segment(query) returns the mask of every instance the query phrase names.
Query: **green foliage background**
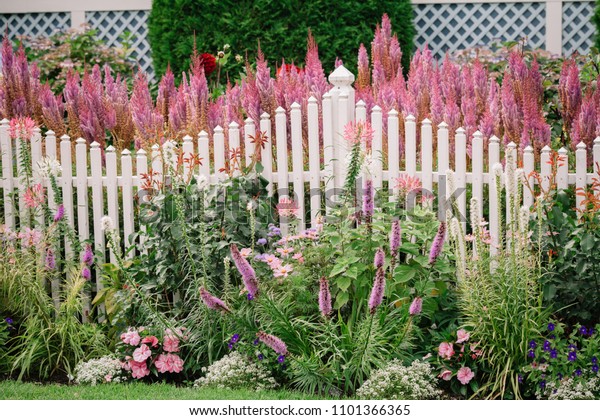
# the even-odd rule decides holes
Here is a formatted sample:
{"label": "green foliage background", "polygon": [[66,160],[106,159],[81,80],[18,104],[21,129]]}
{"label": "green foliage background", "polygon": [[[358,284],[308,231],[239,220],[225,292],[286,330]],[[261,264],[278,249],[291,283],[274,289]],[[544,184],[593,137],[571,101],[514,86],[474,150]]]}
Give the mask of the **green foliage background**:
{"label": "green foliage background", "polygon": [[369,50],[375,28],[384,13],[390,16],[393,31],[397,33],[403,53],[403,68],[408,69],[409,57],[412,52],[414,31],[412,6],[409,0],[351,0],[340,3],[321,0],[284,0],[280,1],[264,0],[221,1],[211,0],[154,0],[149,20],[149,34],[155,69],[158,75],[163,74],[169,63],[176,76],[188,68],[195,35],[198,51],[214,54],[226,44],[230,45],[234,54],[248,54],[250,60],[256,53],[259,40],[266,57],[273,66],[275,60],[285,59],[287,63],[303,64],[306,52],[306,40],[309,27],[320,47],[320,57],[326,72],[333,70],[336,57],[341,58],[348,69],[355,70],[358,48],[362,42]]}

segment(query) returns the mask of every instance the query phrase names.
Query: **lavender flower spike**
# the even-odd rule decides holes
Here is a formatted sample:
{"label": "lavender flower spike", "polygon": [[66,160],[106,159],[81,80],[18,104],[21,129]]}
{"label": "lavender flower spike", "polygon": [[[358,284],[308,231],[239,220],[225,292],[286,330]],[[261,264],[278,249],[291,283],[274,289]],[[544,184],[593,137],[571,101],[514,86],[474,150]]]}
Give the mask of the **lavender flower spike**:
{"label": "lavender flower spike", "polygon": [[282,340],[277,337],[273,335],[267,334],[260,330],[257,334],[258,339],[266,345],[275,351],[276,353],[284,356],[288,354],[287,346]]}
{"label": "lavender flower spike", "polygon": [[55,257],[53,251],[49,248],[47,251],[46,255],[45,264],[45,268],[50,271],[55,269],[56,268],[56,264]]}
{"label": "lavender flower spike", "polygon": [[236,245],[231,243],[230,248],[232,258],[241,276],[244,283],[245,287],[249,294],[255,297],[257,296],[259,291],[255,272],[250,264],[240,253]]}
{"label": "lavender flower spike", "polygon": [[441,221],[438,230],[431,247],[429,257],[429,264],[432,265],[435,263],[441,252],[443,248],[445,237],[446,223]]}
{"label": "lavender flower spike", "polygon": [[374,265],[376,269],[379,269],[383,267],[385,260],[385,256],[384,252],[382,248],[379,248],[376,253],[374,259]]}
{"label": "lavender flower spike", "polygon": [[369,301],[369,309],[371,314],[374,314],[378,306],[380,306],[382,302],[385,290],[386,283],[385,276],[385,272],[382,267],[377,269],[377,270],[374,282]]}
{"label": "lavender flower spike", "polygon": [[397,253],[401,243],[401,229],[399,220],[394,220],[392,225],[392,229],[390,235],[390,252],[392,256],[395,256]]}
{"label": "lavender flower spike", "polygon": [[208,308],[219,311],[224,312],[230,312],[230,310],[223,301],[212,295],[202,286],[200,289],[200,297],[203,302]]}
{"label": "lavender flower spike", "polygon": [[332,312],[331,296],[328,279],[324,275],[320,280],[319,303],[319,308],[323,316],[326,317],[330,316]]}
{"label": "lavender flower spike", "polygon": [[368,179],[365,184],[365,189],[363,199],[363,215],[367,223],[370,223],[374,212],[373,181]]}
{"label": "lavender flower spike", "polygon": [[82,261],[85,265],[90,266],[92,265],[94,259],[94,255],[91,247],[88,243],[86,246],[84,254],[82,258]]}
{"label": "lavender flower spike", "polygon": [[65,209],[63,204],[60,204],[57,208],[56,212],[53,219],[54,222],[58,222],[64,218],[65,213]]}
{"label": "lavender flower spike", "polygon": [[422,298],[420,297],[416,297],[411,304],[409,308],[409,314],[414,316],[420,314],[422,310]]}
{"label": "lavender flower spike", "polygon": [[91,278],[91,273],[90,269],[86,266],[84,266],[81,272],[81,276],[86,280],[90,280]]}

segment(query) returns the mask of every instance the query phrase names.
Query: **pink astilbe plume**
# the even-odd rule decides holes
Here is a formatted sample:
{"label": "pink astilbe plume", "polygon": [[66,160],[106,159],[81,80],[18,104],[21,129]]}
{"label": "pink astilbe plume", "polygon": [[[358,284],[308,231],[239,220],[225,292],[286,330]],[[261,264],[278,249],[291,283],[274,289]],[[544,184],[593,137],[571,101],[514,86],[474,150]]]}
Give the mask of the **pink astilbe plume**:
{"label": "pink astilbe plume", "polygon": [[461,109],[463,116],[463,127],[465,128],[467,137],[467,150],[470,156],[471,146],[471,135],[477,130],[477,101],[472,72],[470,66],[464,66],[462,74],[462,88]]}
{"label": "pink astilbe plume", "polygon": [[[258,126],[260,122],[260,116],[263,111],[261,107],[260,94],[257,86],[256,85],[256,77],[249,63],[246,61],[246,78],[242,81],[241,90],[241,99],[242,105],[248,116],[253,119],[256,126]],[[271,117],[275,117],[272,114]]]}
{"label": "pink astilbe plume", "polygon": [[202,286],[200,289],[200,297],[204,304],[209,308],[214,310],[221,311],[227,313],[231,311],[224,302],[216,297],[212,295]]}
{"label": "pink astilbe plume", "polygon": [[582,101],[582,95],[581,84],[579,78],[579,70],[577,65],[574,60],[569,59],[564,61],[559,81],[559,96],[561,104],[561,111],[563,119],[563,124],[565,132],[570,132],[572,126],[578,116]]}
{"label": "pink astilbe plume", "polygon": [[573,127],[571,131],[571,146],[574,150],[579,142],[584,142],[589,150],[592,148],[596,133],[597,110],[592,91],[589,90],[584,99],[580,108],[579,114],[573,123]]}
{"label": "pink astilbe plume", "polygon": [[133,90],[130,102],[131,111],[133,119],[142,147],[148,147],[155,143],[159,143],[163,136],[163,129],[164,119],[161,113],[155,111],[149,90],[147,80],[144,73],[139,72],[135,75]]}
{"label": "pink astilbe plume", "polygon": [[64,121],[64,106],[61,94],[55,96],[52,92],[48,84],[41,85],[39,99],[42,111],[42,117],[44,125],[49,129],[55,132],[56,137],[60,138],[62,135],[66,134],[66,129]]}
{"label": "pink astilbe plume", "polygon": [[332,312],[332,307],[331,296],[328,279],[324,276],[320,278],[319,300],[318,298],[319,303],[319,307],[321,314],[325,317],[329,317]]}
{"label": "pink astilbe plume", "polygon": [[267,334],[260,330],[257,334],[257,338],[267,346],[269,347],[277,353],[284,356],[288,354],[288,350],[286,344],[279,338],[273,335]]}
{"label": "pink astilbe plume", "polygon": [[257,296],[259,291],[258,287],[258,283],[255,272],[249,262],[240,254],[239,250],[235,244],[231,244],[230,249],[232,258],[242,278],[242,280],[249,295],[249,299],[253,299]]}
{"label": "pink astilbe plume", "polygon": [[435,264],[436,261],[442,251],[445,239],[446,223],[444,222],[440,222],[439,228],[431,246],[429,256],[429,264],[431,265]]}
{"label": "pink astilbe plume", "polygon": [[308,96],[313,96],[320,101],[322,97],[331,87],[327,81],[319,56],[317,44],[309,29],[307,44],[307,52],[305,62],[304,80],[308,91]]}
{"label": "pink astilbe plume", "polygon": [[160,82],[158,86],[158,93],[156,101],[156,110],[160,112],[163,117],[164,121],[168,122],[169,116],[169,112],[171,103],[175,100],[177,89],[175,85],[174,75],[171,70],[169,65],[166,71],[162,77]]}
{"label": "pink astilbe plume", "polygon": [[373,315],[381,304],[382,303],[385,292],[386,281],[385,274],[383,267],[377,269],[374,281],[369,300],[368,305],[370,313]]}
{"label": "pink astilbe plume", "polygon": [[370,74],[369,57],[365,46],[361,43],[359,48],[358,57],[358,74],[356,82],[356,87],[359,92],[364,89],[370,89]]}

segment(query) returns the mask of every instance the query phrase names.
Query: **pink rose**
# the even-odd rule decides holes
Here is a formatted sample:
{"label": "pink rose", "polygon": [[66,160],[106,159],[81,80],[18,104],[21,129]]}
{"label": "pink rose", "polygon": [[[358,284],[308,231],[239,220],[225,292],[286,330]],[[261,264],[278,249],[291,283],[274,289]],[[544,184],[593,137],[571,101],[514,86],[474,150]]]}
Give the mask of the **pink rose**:
{"label": "pink rose", "polygon": [[137,362],[134,360],[130,360],[129,365],[131,369],[132,375],[133,378],[140,379],[150,374],[150,372],[145,361],[143,362]]}
{"label": "pink rose", "polygon": [[133,352],[133,357],[134,361],[139,362],[143,362],[151,356],[151,351],[149,347],[145,344],[143,344]]}
{"label": "pink rose", "polygon": [[142,345],[143,344],[151,344],[151,347],[157,347],[158,343],[158,341],[157,337],[153,336],[148,336],[141,340]]}
{"label": "pink rose", "polygon": [[463,329],[459,329],[457,332],[457,339],[456,343],[459,344],[465,342],[469,340],[470,336],[469,332]]}
{"label": "pink rose", "polygon": [[179,340],[173,335],[168,334],[170,335],[165,335],[163,345],[163,349],[168,352],[178,352],[179,350]]}
{"label": "pink rose", "polygon": [[457,377],[461,384],[465,385],[469,383],[473,378],[475,376],[474,374],[469,367],[462,367],[458,370],[457,374]]}
{"label": "pink rose", "polygon": [[454,351],[453,344],[451,343],[443,342],[439,345],[438,352],[439,356],[440,356],[445,359],[448,360],[453,356],[455,352]]}
{"label": "pink rose", "polygon": [[449,370],[443,370],[438,377],[445,381],[449,381],[450,380],[452,376],[452,372]]}

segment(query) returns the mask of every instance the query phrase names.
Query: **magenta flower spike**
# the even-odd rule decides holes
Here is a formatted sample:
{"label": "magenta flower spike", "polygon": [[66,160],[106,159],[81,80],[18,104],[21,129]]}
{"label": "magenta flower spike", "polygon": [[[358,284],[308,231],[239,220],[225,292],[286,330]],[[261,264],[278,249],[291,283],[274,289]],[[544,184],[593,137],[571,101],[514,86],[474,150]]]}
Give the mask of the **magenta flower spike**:
{"label": "magenta flower spike", "polygon": [[241,276],[247,291],[253,298],[257,296],[259,291],[255,272],[248,260],[243,257],[235,244],[231,244],[230,247],[232,258]]}
{"label": "magenta flower spike", "polygon": [[446,223],[441,221],[437,233],[432,244],[429,255],[429,264],[432,265],[434,264],[441,253],[444,244],[445,238]]}
{"label": "magenta flower spike", "polygon": [[381,305],[385,291],[386,282],[384,269],[382,268],[378,268],[376,274],[369,301],[368,305],[371,314],[375,313],[377,308]]}
{"label": "magenta flower spike", "polygon": [[413,316],[420,314],[422,310],[422,298],[420,297],[416,297],[412,302],[409,308],[409,314]]}
{"label": "magenta flower spike", "polygon": [[374,259],[374,265],[376,269],[382,268],[385,262],[385,254],[382,248],[379,248],[376,252]]}
{"label": "magenta flower spike", "polygon": [[325,317],[331,316],[332,310],[331,294],[330,292],[328,279],[324,276],[320,279],[319,302],[319,307],[321,314]]}
{"label": "magenta flower spike", "polygon": [[219,311],[228,313],[230,310],[224,302],[218,298],[212,295],[202,286],[200,289],[200,297],[203,302],[208,308]]}
{"label": "magenta flower spike", "polygon": [[276,353],[284,356],[288,354],[288,350],[286,344],[279,338],[273,335],[267,334],[260,330],[257,334],[257,338],[266,345],[275,351]]}
{"label": "magenta flower spike", "polygon": [[401,228],[399,220],[394,220],[392,224],[392,228],[390,234],[390,252],[392,256],[396,255],[401,244]]}

